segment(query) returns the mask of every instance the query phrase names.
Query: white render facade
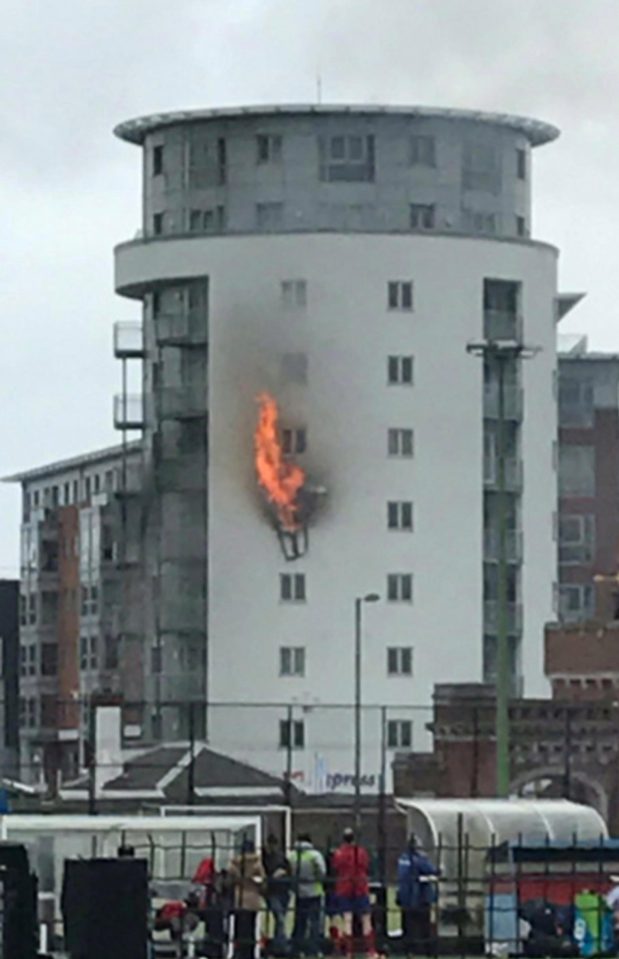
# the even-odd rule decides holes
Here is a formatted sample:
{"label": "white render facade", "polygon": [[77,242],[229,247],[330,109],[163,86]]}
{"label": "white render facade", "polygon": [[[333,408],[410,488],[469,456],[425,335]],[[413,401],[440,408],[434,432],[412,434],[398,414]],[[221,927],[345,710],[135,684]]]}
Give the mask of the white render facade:
{"label": "white render facade", "polygon": [[[434,683],[492,679],[496,626],[494,496],[496,492],[496,384],[482,360],[467,353],[467,344],[506,335],[536,347],[535,357],[515,365],[509,389],[510,589],[514,684],[530,695],[543,695],[542,626],[552,617],[556,562],[556,249],[530,239],[530,147],[555,137],[555,129],[533,121],[458,111],[316,107],[201,112],[146,118],[120,126],[119,135],[144,146],[144,235],[116,250],[116,289],[143,304],[145,470],[153,491],[145,525],[145,581],[158,583],[144,609],[144,698],[165,713],[156,730],[176,738],[184,728],[168,705],[175,700],[203,702],[211,745],[278,773],[288,771],[307,789],[351,787],[354,599],[375,592],[382,601],[363,607],[364,787],[376,786],[381,750],[425,746],[427,714],[411,707],[430,705]],[[287,437],[311,483],[326,489],[309,523],[307,551],[293,562],[286,559],[255,480],[253,442],[258,394],[266,389],[276,396]],[[152,670],[147,646],[157,649]]]}

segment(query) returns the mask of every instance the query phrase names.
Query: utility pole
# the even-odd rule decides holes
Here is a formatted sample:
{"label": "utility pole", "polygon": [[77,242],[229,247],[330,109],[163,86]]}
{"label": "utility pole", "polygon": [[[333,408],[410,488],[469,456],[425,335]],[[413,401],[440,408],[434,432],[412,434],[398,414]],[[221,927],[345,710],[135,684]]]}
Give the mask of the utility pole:
{"label": "utility pole", "polygon": [[361,785],[362,765],[361,761],[362,745],[361,715],[362,709],[362,607],[364,603],[378,602],[380,598],[378,594],[372,593],[355,599],[354,668],[354,822],[358,842],[361,826],[362,817],[361,810]]}
{"label": "utility pole", "polygon": [[468,352],[483,359],[497,374],[498,400],[496,442],[497,470],[497,511],[498,533],[496,688],[496,707],[495,730],[496,752],[496,793],[498,798],[507,798],[509,794],[510,766],[509,752],[510,742],[509,717],[509,705],[511,690],[509,643],[509,631],[507,541],[506,453],[505,432],[506,413],[505,406],[505,379],[508,364],[533,356],[538,351],[534,348],[527,347],[516,339],[490,339],[466,345]]}

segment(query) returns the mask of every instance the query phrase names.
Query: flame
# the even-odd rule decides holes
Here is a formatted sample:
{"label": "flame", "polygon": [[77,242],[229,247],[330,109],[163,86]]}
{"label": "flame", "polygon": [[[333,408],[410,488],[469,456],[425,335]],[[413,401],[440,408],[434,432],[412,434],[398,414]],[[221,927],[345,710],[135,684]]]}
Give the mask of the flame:
{"label": "flame", "polygon": [[279,522],[286,531],[293,532],[299,528],[297,495],[305,482],[305,474],[301,467],[285,459],[282,451],[278,427],[279,412],[277,403],[273,396],[266,392],[258,395],[259,410],[258,421],[254,436],[255,450],[255,466],[259,484],[265,492],[269,501],[275,505]]}

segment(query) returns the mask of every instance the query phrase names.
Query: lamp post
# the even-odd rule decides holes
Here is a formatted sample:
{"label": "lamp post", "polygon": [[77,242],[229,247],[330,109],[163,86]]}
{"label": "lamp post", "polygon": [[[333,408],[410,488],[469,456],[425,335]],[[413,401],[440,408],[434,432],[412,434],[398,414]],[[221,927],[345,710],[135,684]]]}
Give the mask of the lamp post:
{"label": "lamp post", "polygon": [[361,684],[362,668],[362,652],[361,648],[362,628],[362,608],[364,603],[374,603],[380,601],[380,596],[375,593],[369,593],[362,597],[356,597],[355,604],[354,692],[354,821],[358,839],[361,825],[361,755],[362,743],[361,720],[362,696]]}
{"label": "lamp post", "polygon": [[527,346],[515,339],[489,339],[467,344],[467,352],[481,358],[497,373],[498,399],[496,445],[497,469],[497,501],[498,538],[496,686],[496,710],[495,729],[496,751],[496,795],[505,799],[509,793],[509,715],[510,683],[509,632],[507,587],[507,502],[506,495],[505,388],[506,370],[509,363],[534,356],[538,349]]}

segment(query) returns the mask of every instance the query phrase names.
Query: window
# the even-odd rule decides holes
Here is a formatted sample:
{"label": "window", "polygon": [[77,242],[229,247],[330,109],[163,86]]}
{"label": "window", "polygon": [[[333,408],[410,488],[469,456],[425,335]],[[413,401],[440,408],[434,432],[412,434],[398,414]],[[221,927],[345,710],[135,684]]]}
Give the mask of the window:
{"label": "window", "polygon": [[409,161],[410,165],[417,165],[431,167],[436,166],[436,160],[435,137],[426,135],[414,135],[410,137],[409,146]]}
{"label": "window", "polygon": [[225,138],[218,138],[217,145],[217,160],[218,182],[221,185],[225,184],[227,179],[227,151]]}
{"label": "window", "polygon": [[63,488],[63,493],[64,505],[69,505],[71,501],[70,496],[70,482],[65,482]]}
{"label": "window", "polygon": [[281,282],[281,302],[285,309],[292,310],[300,310],[305,308],[307,304],[307,284],[305,280],[298,279],[296,280],[285,280]]}
{"label": "window", "polygon": [[409,223],[411,229],[416,230],[422,230],[433,229],[435,226],[435,208],[434,204],[410,204],[409,211],[410,220]]}
{"label": "window", "polygon": [[117,636],[106,635],[104,641],[104,668],[107,670],[113,670],[118,668],[119,662],[119,640]]}
{"label": "window", "polygon": [[389,720],[387,723],[387,746],[392,749],[397,748],[411,748],[412,744],[412,722],[409,720]]}
{"label": "window", "polygon": [[30,697],[20,697],[19,704],[19,725],[23,728],[31,728],[36,726],[37,720],[37,699]]}
{"label": "window", "polygon": [[163,174],[163,167],[164,149],[163,145],[157,145],[153,147],[152,158],[152,175],[155,176]]}
{"label": "window", "polygon": [[412,531],[413,527],[413,503],[409,501],[391,501],[387,503],[387,526],[389,530],[399,530]]}
{"label": "window", "polygon": [[412,647],[389,647],[387,650],[387,672],[388,676],[412,676],[412,668],[413,652]]}
{"label": "window", "polygon": [[218,205],[215,210],[216,224],[217,231],[222,232],[226,229],[226,211],[224,205]]}
{"label": "window", "polygon": [[560,496],[575,496],[590,497],[595,494],[595,469],[594,450],[593,446],[570,444],[562,444],[559,449],[559,468],[558,475]]}
{"label": "window", "polygon": [[468,232],[483,234],[492,234],[496,233],[496,217],[494,213],[486,213],[486,212],[462,209],[463,223],[463,229]]}
{"label": "window", "polygon": [[306,599],[306,589],[305,574],[280,574],[280,600],[283,602],[304,602]]}
{"label": "window", "polygon": [[40,491],[36,490],[33,493],[33,506],[34,508],[38,508],[40,500],[39,492]]}
{"label": "window", "polygon": [[89,667],[92,671],[98,668],[98,637],[94,635],[90,637],[89,644]]}
{"label": "window", "polygon": [[412,602],[413,596],[413,576],[409,573],[393,573],[387,575],[387,599],[391,602]]}
{"label": "window", "polygon": [[282,137],[279,135],[267,135],[263,134],[257,136],[256,140],[257,150],[257,163],[262,164],[271,162],[276,163],[280,162],[282,157]]}
{"label": "window", "polygon": [[413,285],[412,281],[390,281],[388,284],[388,310],[413,310]]}
{"label": "window", "polygon": [[30,594],[28,598],[28,620],[30,625],[35,625],[37,621],[37,599],[36,594]]}
{"label": "window", "polygon": [[464,189],[483,191],[498,194],[501,188],[501,175],[500,158],[494,145],[486,142],[477,141],[465,143],[463,152],[462,183]]}
{"label": "window", "polygon": [[162,671],[162,650],[161,646],[157,646],[151,648],[151,669],[154,674],[160,674]]}
{"label": "window", "polygon": [[594,590],[592,585],[572,584],[560,584],[559,589],[559,618],[565,622],[575,622],[591,619],[594,612]]}
{"label": "window", "polygon": [[305,674],[305,647],[280,647],[279,668],[280,676],[290,676],[303,677]]}
{"label": "window", "polygon": [[578,377],[574,375],[567,375],[564,370],[560,370],[558,392],[559,402],[559,426],[592,427],[594,420],[594,386],[591,380]]}
{"label": "window", "polygon": [[99,494],[101,487],[100,474],[96,473],[93,478],[93,489],[95,494]]}
{"label": "window", "polygon": [[388,430],[388,455],[396,457],[413,457],[413,429],[408,429],[392,428]]}
{"label": "window", "polygon": [[72,486],[72,501],[77,504],[79,501],[79,481],[74,479]]}
{"label": "window", "polygon": [[517,178],[524,180],[526,179],[526,151],[523,149],[517,149],[516,152]]}
{"label": "window", "polygon": [[161,212],[153,214],[152,226],[154,235],[161,235],[163,231],[163,213]]}
{"label": "window", "polygon": [[387,366],[387,380],[389,385],[412,385],[413,381],[413,356],[389,356]]}
{"label": "window", "polygon": [[284,428],[282,431],[282,450],[285,455],[290,455],[303,454],[307,448],[307,430],[302,426],[301,428]]}
{"label": "window", "polygon": [[22,645],[20,648],[20,676],[25,677],[36,676],[37,670],[37,654],[36,646],[32,645]]}
{"label": "window", "polygon": [[189,228],[191,232],[197,232],[201,231],[203,222],[203,214],[201,210],[190,210],[189,221]]}
{"label": "window", "polygon": [[374,135],[338,135],[329,137],[320,137],[319,142],[319,157],[320,161],[319,174],[322,182],[370,182],[374,180],[375,174],[375,146]]}
{"label": "window", "polygon": [[307,354],[303,353],[287,353],[282,355],[281,360],[281,378],[284,383],[292,383],[303,384],[307,383],[307,375],[308,361]]}
{"label": "window", "polygon": [[305,735],[304,722],[300,720],[280,720],[279,725],[279,744],[280,748],[291,749],[303,749],[305,745]]}
{"label": "window", "polygon": [[256,229],[266,232],[276,230],[281,228],[283,223],[283,204],[279,202],[256,203]]}
{"label": "window", "polygon": [[41,647],[41,676],[54,676],[57,674],[58,662],[58,648],[56,644],[50,643],[44,643]]}
{"label": "window", "polygon": [[22,627],[28,625],[27,614],[27,596],[22,593],[19,597],[19,623]]}
{"label": "window", "polygon": [[521,237],[526,236],[526,222],[525,217],[521,216],[516,216],[516,227],[517,235]]}
{"label": "window", "polygon": [[81,616],[97,615],[98,611],[98,587],[95,585],[81,585]]}
{"label": "window", "polygon": [[88,668],[89,654],[89,642],[88,637],[84,636],[80,636],[80,670],[84,671]]}
{"label": "window", "polygon": [[571,564],[590,563],[593,559],[595,532],[595,517],[591,514],[566,514],[559,517],[559,562],[563,564]]}

